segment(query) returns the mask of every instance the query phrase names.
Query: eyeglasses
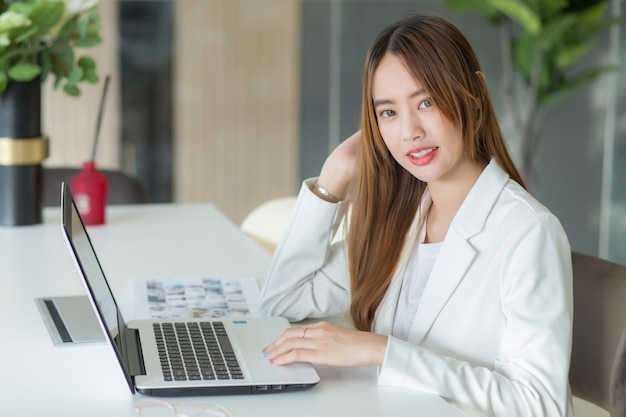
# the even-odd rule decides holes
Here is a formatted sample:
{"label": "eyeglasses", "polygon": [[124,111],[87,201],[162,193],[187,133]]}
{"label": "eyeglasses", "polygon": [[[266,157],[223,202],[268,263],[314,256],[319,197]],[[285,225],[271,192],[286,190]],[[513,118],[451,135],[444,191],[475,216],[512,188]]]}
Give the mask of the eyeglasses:
{"label": "eyeglasses", "polygon": [[218,417],[236,417],[234,413],[227,408],[219,404],[213,403],[209,404],[205,403],[179,403],[175,404],[156,399],[143,399],[135,405],[135,412],[141,417],[209,417],[213,416]]}

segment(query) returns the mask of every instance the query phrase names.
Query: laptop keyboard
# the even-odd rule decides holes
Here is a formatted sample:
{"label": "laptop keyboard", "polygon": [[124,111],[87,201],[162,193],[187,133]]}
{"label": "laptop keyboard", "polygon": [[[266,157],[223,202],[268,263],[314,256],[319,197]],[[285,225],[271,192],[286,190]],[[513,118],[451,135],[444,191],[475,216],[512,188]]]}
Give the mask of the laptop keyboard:
{"label": "laptop keyboard", "polygon": [[243,375],[226,331],[222,322],[176,322],[174,323],[154,323],[153,327],[164,378],[167,381],[243,379]]}

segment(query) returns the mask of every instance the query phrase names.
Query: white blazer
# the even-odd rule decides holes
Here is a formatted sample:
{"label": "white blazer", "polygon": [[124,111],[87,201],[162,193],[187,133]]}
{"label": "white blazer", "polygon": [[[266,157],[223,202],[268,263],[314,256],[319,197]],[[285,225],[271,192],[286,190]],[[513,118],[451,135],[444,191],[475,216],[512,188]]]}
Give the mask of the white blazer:
{"label": "white blazer", "polygon": [[[484,170],[452,221],[426,286],[407,341],[389,336],[385,360],[379,371],[379,384],[417,390],[437,394],[454,405],[466,416],[495,416],[546,417],[573,416],[568,380],[573,312],[571,254],[567,237],[558,220],[492,161]],[[261,308],[264,314],[284,316],[293,321],[311,317],[323,317],[347,312],[350,304],[349,277],[343,242],[333,243],[343,212],[343,205],[323,202],[308,189],[308,180],[302,187],[291,219],[276,250],[261,296]],[[397,270],[376,314],[373,331],[390,336],[405,268],[413,245],[406,245]],[[417,215],[406,242],[417,242],[419,214]],[[422,206],[425,212],[431,201],[427,194]]]}

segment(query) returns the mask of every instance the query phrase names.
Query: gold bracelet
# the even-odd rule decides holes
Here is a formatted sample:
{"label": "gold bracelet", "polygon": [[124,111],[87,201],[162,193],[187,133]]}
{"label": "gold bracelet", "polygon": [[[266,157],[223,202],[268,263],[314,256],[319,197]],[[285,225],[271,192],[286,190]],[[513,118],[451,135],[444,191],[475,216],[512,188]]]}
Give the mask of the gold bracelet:
{"label": "gold bracelet", "polygon": [[313,184],[313,188],[323,196],[328,201],[334,203],[339,203],[341,200],[337,197],[332,194],[327,190],[316,182]]}

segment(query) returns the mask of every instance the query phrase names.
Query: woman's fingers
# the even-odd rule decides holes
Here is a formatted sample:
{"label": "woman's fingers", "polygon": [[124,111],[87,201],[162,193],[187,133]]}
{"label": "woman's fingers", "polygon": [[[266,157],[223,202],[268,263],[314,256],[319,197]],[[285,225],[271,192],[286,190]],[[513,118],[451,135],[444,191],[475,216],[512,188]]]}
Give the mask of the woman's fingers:
{"label": "woman's fingers", "polygon": [[338,366],[351,366],[378,365],[382,364],[388,337],[367,332],[363,332],[325,322],[321,322],[311,325],[294,327],[287,330],[278,338],[262,351],[264,355],[272,364],[283,365],[296,362],[308,362],[325,365]]}

